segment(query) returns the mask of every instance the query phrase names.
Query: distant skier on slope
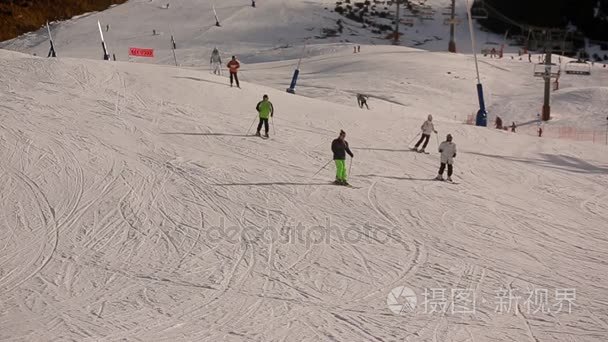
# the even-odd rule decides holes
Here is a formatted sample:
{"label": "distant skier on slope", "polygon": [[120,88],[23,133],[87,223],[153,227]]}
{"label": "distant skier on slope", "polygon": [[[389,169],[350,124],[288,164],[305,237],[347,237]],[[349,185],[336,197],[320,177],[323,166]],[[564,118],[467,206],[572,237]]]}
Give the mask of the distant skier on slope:
{"label": "distant skier on slope", "polygon": [[363,106],[367,106],[366,107],[369,111],[369,105],[368,107],[367,100],[368,96],[361,94],[357,94],[357,101],[360,108],[363,109]]}
{"label": "distant skier on slope", "polygon": [[456,145],[452,141],[452,135],[448,134],[445,141],[441,143],[438,150],[441,154],[440,159],[441,164],[439,169],[438,176],[434,179],[438,180],[443,181],[443,174],[447,164],[447,181],[452,182],[453,166],[454,158],[456,157],[457,151]]}
{"label": "distant skier on slope", "polygon": [[240,86],[237,73],[240,67],[240,63],[239,62],[236,58],[236,56],[232,56],[232,57],[231,61],[227,64],[228,69],[229,67],[230,77],[230,83],[231,87],[233,86],[233,82],[236,81],[236,84],[239,89],[241,87]]}
{"label": "distant skier on slope", "polygon": [[503,122],[502,120],[498,115],[495,120],[495,125],[496,129],[502,130],[503,128]]}
{"label": "distant skier on slope", "polygon": [[213,69],[213,73],[219,75],[221,75],[221,67],[222,63],[220,54],[218,49],[214,48],[211,55],[210,62],[211,65]]}
{"label": "distant skier on slope", "polygon": [[352,159],[354,156],[349,147],[348,143],[345,139],[346,133],[342,130],[341,130],[338,138],[332,141],[331,147],[333,154],[333,158],[335,162],[336,166],[336,179],[334,184],[348,186],[347,177],[346,165],[345,161],[347,152]]}
{"label": "distant skier on slope", "polygon": [[[428,115],[428,117],[426,121],[422,124],[421,128],[422,132],[421,137],[412,150],[417,151],[421,153],[425,153],[425,148],[426,148],[428,144],[430,139],[430,135],[434,132],[436,135],[438,131],[436,131],[432,122],[433,118],[432,115]],[[418,150],[419,145],[423,143],[424,140],[424,143],[422,147],[422,149]]]}
{"label": "distant skier on slope", "polygon": [[263,124],[264,125],[265,133],[264,137],[267,138],[269,137],[269,124],[268,122],[269,116],[273,118],[274,110],[273,106],[269,99],[268,95],[263,95],[263,99],[256,105],[256,109],[259,115],[259,123],[257,127],[256,136],[261,136],[260,132]]}

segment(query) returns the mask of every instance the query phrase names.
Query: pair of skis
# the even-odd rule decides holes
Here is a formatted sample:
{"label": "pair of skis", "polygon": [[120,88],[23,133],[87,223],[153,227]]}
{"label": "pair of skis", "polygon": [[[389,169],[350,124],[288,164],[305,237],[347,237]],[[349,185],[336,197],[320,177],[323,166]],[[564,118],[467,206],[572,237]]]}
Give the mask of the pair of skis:
{"label": "pair of skis", "polygon": [[419,150],[416,148],[410,148],[410,151],[419,153],[424,154],[430,154],[430,153],[423,150]]}
{"label": "pair of skis", "polygon": [[[423,150],[418,150],[418,149],[414,147],[415,148],[410,148],[410,151],[420,153],[426,154],[430,154],[430,153]],[[432,180],[438,181],[442,181],[447,183],[456,184],[460,184],[446,179],[442,179],[434,178]]]}
{"label": "pair of skis", "polygon": [[452,180],[442,179],[434,178],[433,180],[440,182],[443,182],[453,184],[460,184],[456,182],[455,182]]}

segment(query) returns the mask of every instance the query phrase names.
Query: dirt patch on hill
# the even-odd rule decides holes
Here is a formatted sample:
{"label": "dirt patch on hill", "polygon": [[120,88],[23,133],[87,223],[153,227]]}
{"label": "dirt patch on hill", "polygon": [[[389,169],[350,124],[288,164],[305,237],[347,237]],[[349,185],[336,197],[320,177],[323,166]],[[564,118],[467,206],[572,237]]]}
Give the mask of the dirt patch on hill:
{"label": "dirt patch on hill", "polygon": [[114,4],[121,4],[128,0],[0,0],[0,41],[2,41],[14,38],[24,33],[37,30],[48,21],[61,20],[68,19],[74,16],[88,12],[104,10]]}

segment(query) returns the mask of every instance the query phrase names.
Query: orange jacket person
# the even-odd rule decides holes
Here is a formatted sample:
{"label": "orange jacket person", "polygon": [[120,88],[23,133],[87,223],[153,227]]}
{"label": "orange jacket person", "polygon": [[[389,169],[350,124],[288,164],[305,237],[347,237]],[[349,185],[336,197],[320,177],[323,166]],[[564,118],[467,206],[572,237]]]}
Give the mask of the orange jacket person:
{"label": "orange jacket person", "polygon": [[236,81],[236,84],[239,89],[241,87],[240,86],[237,74],[239,67],[240,69],[240,64],[234,55],[233,55],[231,60],[227,65],[228,69],[229,67],[230,79],[230,83],[231,87],[233,86],[233,82]]}

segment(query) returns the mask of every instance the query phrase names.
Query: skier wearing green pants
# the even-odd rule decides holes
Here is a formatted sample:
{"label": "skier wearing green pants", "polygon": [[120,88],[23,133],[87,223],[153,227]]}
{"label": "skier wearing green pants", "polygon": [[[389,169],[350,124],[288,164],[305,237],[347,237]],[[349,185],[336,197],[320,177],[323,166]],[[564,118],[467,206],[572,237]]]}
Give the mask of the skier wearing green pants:
{"label": "skier wearing green pants", "polygon": [[347,181],[347,175],[345,159],[346,159],[346,153],[348,153],[352,159],[354,156],[349,147],[348,143],[345,139],[346,134],[342,129],[338,138],[332,141],[331,149],[334,155],[333,158],[335,162],[336,166],[336,177],[335,184],[340,185],[349,185]]}

